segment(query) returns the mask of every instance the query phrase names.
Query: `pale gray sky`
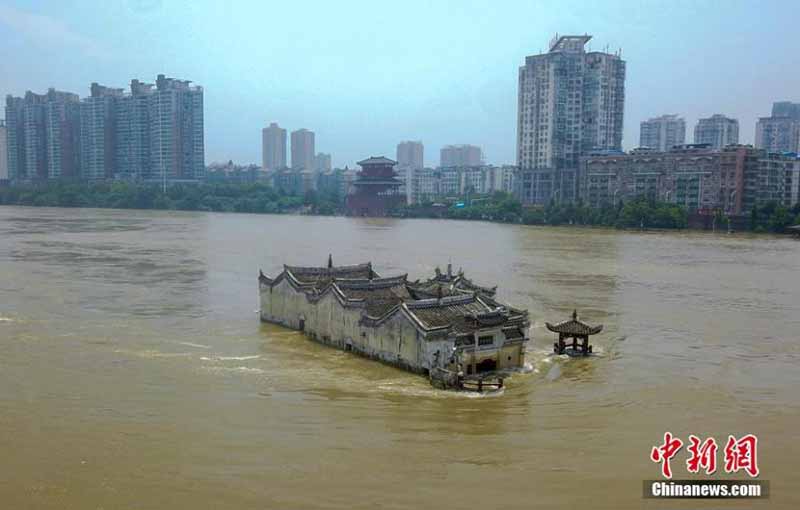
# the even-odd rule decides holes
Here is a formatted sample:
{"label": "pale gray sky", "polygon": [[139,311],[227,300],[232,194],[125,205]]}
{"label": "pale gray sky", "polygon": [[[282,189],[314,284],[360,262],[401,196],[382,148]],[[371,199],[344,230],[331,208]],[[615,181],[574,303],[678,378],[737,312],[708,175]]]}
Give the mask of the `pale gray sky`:
{"label": "pale gray sky", "polygon": [[514,163],[515,154],[517,73],[526,55],[543,51],[554,33],[593,34],[592,49],[622,49],[628,68],[624,146],[636,146],[640,120],[668,112],[686,116],[688,142],[697,118],[719,112],[739,118],[742,142],[752,142],[756,117],[769,114],[773,100],[800,100],[797,30],[798,3],[794,0],[746,1],[484,1],[280,1],[45,0],[22,2],[0,0],[0,39],[4,48],[0,76],[0,94],[22,95],[28,88],[41,93],[50,86],[87,95],[91,81],[115,87],[126,87],[132,77],[152,82],[158,73],[194,81],[205,88],[206,161],[260,162],[260,129],[272,120],[291,130],[305,127],[316,131],[318,152],[332,152],[334,165],[343,166],[370,155],[394,155],[396,143],[404,139],[424,140],[426,165],[437,165],[439,147],[455,142],[481,145],[489,163]]}

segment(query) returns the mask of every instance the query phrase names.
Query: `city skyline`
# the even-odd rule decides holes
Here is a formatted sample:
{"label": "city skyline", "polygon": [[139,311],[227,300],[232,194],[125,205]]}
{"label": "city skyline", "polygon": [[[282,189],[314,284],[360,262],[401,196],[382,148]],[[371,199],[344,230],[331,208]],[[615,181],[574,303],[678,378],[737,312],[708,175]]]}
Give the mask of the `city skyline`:
{"label": "city skyline", "polygon": [[[504,33],[502,38],[467,36],[458,48],[447,48],[445,34],[419,43],[386,31],[416,10],[362,13],[356,4],[346,4],[338,11],[324,4],[316,7],[329,30],[314,31],[322,36],[297,40],[298,22],[292,21],[257,45],[247,26],[257,20],[262,6],[239,4],[229,11],[207,3],[189,11],[180,4],[130,1],[121,9],[77,4],[69,9],[47,1],[34,9],[19,2],[0,6],[0,33],[8,42],[7,72],[0,82],[0,94],[22,95],[26,90],[43,91],[51,87],[87,95],[86,83],[125,83],[130,76],[165,74],[190,77],[206,89],[206,161],[261,161],[259,132],[271,119],[290,126],[306,126],[326,142],[320,149],[333,155],[333,166],[344,167],[370,154],[392,154],[399,140],[422,140],[433,154],[450,143],[469,143],[482,146],[487,163],[503,164],[515,162],[517,70],[526,56],[543,52],[554,33],[593,34],[592,50],[613,52],[621,48],[628,67],[623,150],[637,146],[640,121],[669,112],[678,113],[692,127],[698,120],[719,112],[740,120],[740,142],[753,144],[756,119],[769,115],[773,101],[798,101],[797,72],[789,64],[793,56],[774,51],[791,35],[791,21],[782,14],[790,2],[764,5],[733,3],[723,12],[708,3],[687,12],[657,3],[633,7],[624,2],[610,2],[598,7],[579,3],[560,10],[555,2],[530,5],[509,3],[507,9],[486,19],[478,15],[481,4],[428,6],[421,27],[439,26],[447,14],[454,18],[447,30],[481,22],[485,33]],[[129,41],[150,38],[159,41],[157,51],[117,53],[120,48],[139,47]],[[762,27],[747,23],[736,38],[725,37],[729,23],[757,18]],[[388,57],[402,73],[387,73],[382,63]],[[295,7],[279,6],[276,15],[290,18]],[[308,56],[310,64],[296,70],[292,63]],[[668,30],[678,22],[683,28],[680,36]],[[228,31],[234,18],[244,29]],[[365,49],[363,39],[378,41]],[[536,11],[536,22],[524,14]],[[275,79],[291,72],[292,79]]]}

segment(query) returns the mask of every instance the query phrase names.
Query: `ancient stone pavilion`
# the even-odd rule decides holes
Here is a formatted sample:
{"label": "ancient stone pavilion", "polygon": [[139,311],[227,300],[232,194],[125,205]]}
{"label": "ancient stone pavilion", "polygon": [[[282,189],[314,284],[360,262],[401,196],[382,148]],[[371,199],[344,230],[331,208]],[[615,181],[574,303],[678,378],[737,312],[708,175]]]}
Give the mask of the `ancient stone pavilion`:
{"label": "ancient stone pavilion", "polygon": [[[596,334],[602,331],[604,325],[592,326],[583,322],[578,319],[577,311],[574,310],[571,319],[556,324],[546,323],[547,329],[558,334],[558,341],[554,343],[554,353],[559,354],[580,355],[587,356],[592,353],[592,348],[589,342],[589,336]],[[566,342],[571,339],[571,346]]]}
{"label": "ancient stone pavilion", "polygon": [[348,215],[378,217],[386,216],[392,209],[402,204],[406,198],[398,191],[402,183],[396,176],[394,169],[397,162],[382,156],[378,157],[371,157],[357,163],[363,168],[353,183],[354,191],[346,198],[346,210]]}

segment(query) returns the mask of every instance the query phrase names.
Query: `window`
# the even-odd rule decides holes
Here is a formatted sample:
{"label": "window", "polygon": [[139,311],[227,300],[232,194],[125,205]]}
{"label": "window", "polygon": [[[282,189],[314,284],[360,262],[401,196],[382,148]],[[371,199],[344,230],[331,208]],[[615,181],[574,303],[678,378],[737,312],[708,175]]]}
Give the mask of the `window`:
{"label": "window", "polygon": [[490,335],[486,335],[488,336],[480,336],[478,340],[478,345],[481,346],[489,345],[493,345],[494,341],[494,337]]}

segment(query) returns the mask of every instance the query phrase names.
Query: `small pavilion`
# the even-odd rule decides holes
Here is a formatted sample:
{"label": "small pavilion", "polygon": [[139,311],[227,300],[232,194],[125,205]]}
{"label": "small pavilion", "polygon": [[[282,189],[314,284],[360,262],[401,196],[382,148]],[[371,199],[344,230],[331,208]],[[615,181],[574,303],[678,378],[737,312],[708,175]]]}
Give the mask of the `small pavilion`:
{"label": "small pavilion", "polygon": [[582,355],[587,356],[592,353],[592,347],[589,343],[589,336],[596,334],[602,331],[603,325],[592,326],[578,320],[577,310],[573,311],[571,320],[567,320],[556,324],[546,323],[546,327],[551,331],[558,334],[558,341],[554,343],[554,352],[557,354],[563,354],[567,353],[567,340],[571,338],[571,351],[567,354],[576,355]]}

